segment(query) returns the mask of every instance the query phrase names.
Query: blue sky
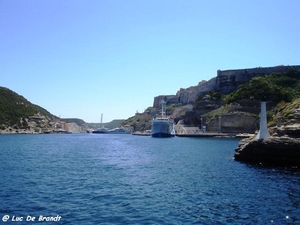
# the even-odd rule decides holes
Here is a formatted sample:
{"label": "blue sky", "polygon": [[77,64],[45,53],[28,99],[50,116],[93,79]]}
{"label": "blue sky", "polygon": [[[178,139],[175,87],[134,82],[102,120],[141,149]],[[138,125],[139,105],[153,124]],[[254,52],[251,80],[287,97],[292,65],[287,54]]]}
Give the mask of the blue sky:
{"label": "blue sky", "polygon": [[283,65],[300,65],[300,51],[300,1],[290,0],[187,0],[63,0],[0,0],[0,85],[9,88],[52,113],[63,118],[80,118],[88,122],[99,122],[103,112],[105,123],[115,119],[126,119],[134,115],[136,111],[141,112],[153,104],[153,97],[160,95],[175,94],[181,88],[197,85],[202,80],[208,80],[216,75],[218,69],[222,70]]}

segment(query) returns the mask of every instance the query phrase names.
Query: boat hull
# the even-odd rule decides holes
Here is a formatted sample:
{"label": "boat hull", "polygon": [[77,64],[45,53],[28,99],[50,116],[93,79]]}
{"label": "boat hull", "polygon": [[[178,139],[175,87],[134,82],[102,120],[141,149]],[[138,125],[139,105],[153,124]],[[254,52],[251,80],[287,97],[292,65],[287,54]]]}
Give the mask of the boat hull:
{"label": "boat hull", "polygon": [[110,131],[106,133],[111,134],[130,134],[130,132],[127,132],[123,131],[125,132],[121,131],[114,131],[110,132]]}
{"label": "boat hull", "polygon": [[170,137],[174,137],[174,135],[173,134],[165,133],[154,133],[153,132],[152,137],[165,138]]}
{"label": "boat hull", "polygon": [[155,120],[152,122],[151,135],[153,137],[157,137],[161,138],[168,137],[174,137],[173,128],[173,122],[172,122],[168,120]]}
{"label": "boat hull", "polygon": [[108,133],[108,131],[94,131],[91,133],[96,134],[101,134]]}
{"label": "boat hull", "polygon": [[122,128],[115,128],[108,131],[108,134],[130,134],[130,133],[127,129],[120,127]]}
{"label": "boat hull", "polygon": [[91,132],[95,134],[101,134],[109,132],[108,131],[108,129],[106,128],[100,128],[94,131]]}

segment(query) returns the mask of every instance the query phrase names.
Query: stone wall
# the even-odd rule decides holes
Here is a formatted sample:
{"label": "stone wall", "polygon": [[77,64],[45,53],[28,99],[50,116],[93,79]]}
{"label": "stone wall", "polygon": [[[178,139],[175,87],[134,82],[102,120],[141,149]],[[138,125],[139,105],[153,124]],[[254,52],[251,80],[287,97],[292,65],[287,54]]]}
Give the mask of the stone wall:
{"label": "stone wall", "polygon": [[230,70],[225,70],[223,71],[219,70],[217,71],[216,90],[220,91],[222,93],[226,94],[236,90],[240,85],[245,83],[249,81],[254,77],[258,76],[262,76],[273,73],[283,73],[289,70],[290,69],[294,69],[298,71],[300,71],[300,66],[277,66],[275,67],[266,67],[262,68],[262,67],[244,69]]}
{"label": "stone wall", "polygon": [[176,95],[178,98],[178,102],[184,105],[186,104],[195,102],[200,94],[206,92],[216,89],[217,82],[216,81],[216,76],[208,81],[203,80],[200,82],[199,82],[197,86],[192,86],[188,88],[182,88],[178,91]]}
{"label": "stone wall", "polygon": [[258,120],[254,116],[250,116],[242,114],[237,114],[231,113],[233,114],[227,114],[223,115],[220,117],[213,120],[206,124],[206,128],[207,132],[232,133],[254,133],[257,128],[258,124]]}
{"label": "stone wall", "polygon": [[184,105],[195,102],[200,94],[206,92],[214,90],[219,91],[224,94],[227,94],[236,90],[240,85],[245,83],[249,81],[254,77],[258,76],[262,76],[273,73],[283,73],[290,69],[294,69],[300,72],[300,66],[278,66],[274,67],[261,67],[244,69],[217,71],[217,76],[213,78],[208,81],[203,80],[196,85],[186,88],[182,88],[174,95],[161,95],[154,98],[153,107],[160,107],[161,100],[164,100],[167,104],[176,103],[180,103]]}
{"label": "stone wall", "polygon": [[206,92],[216,89],[217,82],[217,78],[215,77],[207,81],[203,80],[200,82],[195,86],[191,86],[187,88],[182,88],[175,94],[177,95],[162,95],[154,97],[153,107],[160,107],[160,103],[163,99],[167,104],[178,103],[182,103],[180,104],[184,105],[195,102],[200,94]]}
{"label": "stone wall", "polygon": [[165,101],[167,105],[169,104],[178,103],[178,99],[176,95],[162,95],[154,97],[153,107],[157,108],[161,108],[161,102],[164,101]]}

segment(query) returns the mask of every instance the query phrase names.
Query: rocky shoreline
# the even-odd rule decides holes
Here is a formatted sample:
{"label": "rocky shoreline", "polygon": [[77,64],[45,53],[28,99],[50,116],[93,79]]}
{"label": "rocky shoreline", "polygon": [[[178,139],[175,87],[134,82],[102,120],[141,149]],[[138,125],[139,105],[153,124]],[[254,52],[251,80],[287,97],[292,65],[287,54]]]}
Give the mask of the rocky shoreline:
{"label": "rocky shoreline", "polygon": [[31,130],[14,130],[12,131],[2,131],[1,130],[0,135],[6,135],[23,134],[66,134],[73,133],[65,130],[48,130],[47,132],[47,130],[39,132],[38,132]]}
{"label": "rocky shoreline", "polygon": [[277,166],[285,166],[289,167],[300,168],[300,138],[282,137],[270,137],[262,140],[250,139],[251,138],[241,140],[237,148],[236,147],[234,158],[238,161],[246,162],[264,165]]}

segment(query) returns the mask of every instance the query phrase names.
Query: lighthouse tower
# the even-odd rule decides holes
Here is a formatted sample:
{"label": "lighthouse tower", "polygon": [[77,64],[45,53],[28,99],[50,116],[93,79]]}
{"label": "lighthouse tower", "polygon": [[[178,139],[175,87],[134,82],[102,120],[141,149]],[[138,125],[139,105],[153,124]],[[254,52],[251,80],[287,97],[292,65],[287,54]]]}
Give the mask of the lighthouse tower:
{"label": "lighthouse tower", "polygon": [[261,102],[261,106],[260,119],[260,129],[256,137],[257,140],[268,138],[270,135],[267,127],[267,123],[266,108],[266,102]]}

